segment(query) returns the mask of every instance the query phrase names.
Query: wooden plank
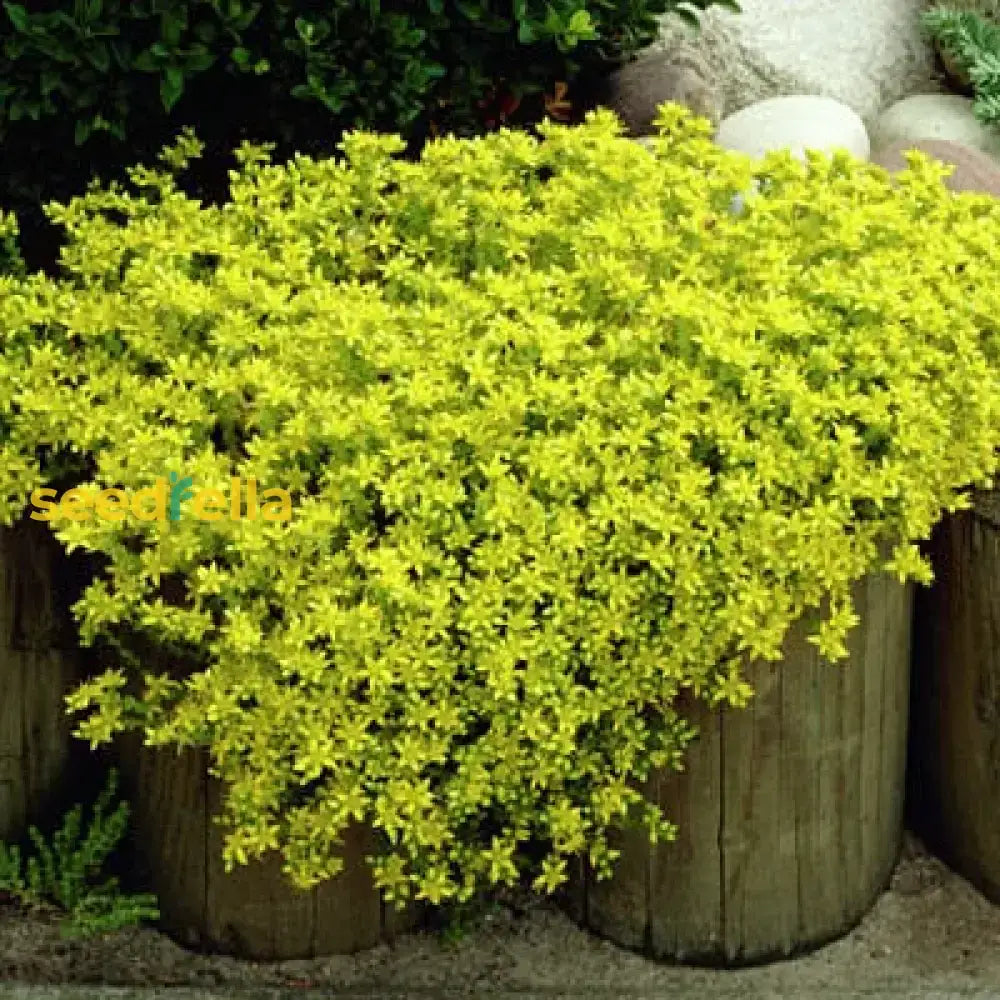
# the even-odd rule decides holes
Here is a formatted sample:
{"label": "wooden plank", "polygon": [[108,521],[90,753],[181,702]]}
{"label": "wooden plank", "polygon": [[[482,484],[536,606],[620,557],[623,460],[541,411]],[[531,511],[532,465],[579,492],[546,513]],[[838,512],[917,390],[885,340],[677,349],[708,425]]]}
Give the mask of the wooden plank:
{"label": "wooden plank", "polygon": [[817,778],[816,813],[810,818],[814,829],[812,848],[821,868],[814,874],[814,881],[805,897],[810,908],[804,926],[808,928],[826,928],[826,937],[844,928],[846,911],[854,905],[846,896],[846,887],[843,873],[839,866],[842,824],[845,820],[838,794],[838,782],[841,765],[843,732],[842,677],[845,670],[850,670],[853,664],[842,662],[831,664],[815,653],[817,683],[814,709],[820,720],[820,744],[814,749]]}
{"label": "wooden plank", "polygon": [[[996,736],[1000,722],[996,663],[989,644],[998,607],[991,605],[991,572],[996,573],[996,565],[989,567],[993,529],[971,517],[953,540],[952,553],[953,563],[962,567],[962,611],[958,633],[960,643],[956,656],[949,649],[939,668],[946,672],[941,685],[949,689],[945,703],[945,779],[951,784],[945,804],[951,809],[945,821],[953,861],[960,872],[968,872],[975,883],[988,890],[998,878],[999,845],[989,826],[996,824],[995,802],[997,787],[994,764]],[[990,808],[982,808],[989,800]]]}
{"label": "wooden plank", "polygon": [[1000,902],[1000,826],[997,803],[1000,798],[1000,533],[992,511],[989,516],[967,513],[947,519],[935,534],[930,548],[937,579],[929,594],[921,595],[921,612],[936,615],[942,624],[936,631],[921,623],[919,637],[930,639],[915,658],[914,699],[920,726],[911,739],[913,769],[923,787],[913,806],[913,823],[945,860],[992,899]]}
{"label": "wooden plank", "polygon": [[587,891],[589,875],[586,856],[582,855],[571,861],[568,865],[568,871],[569,879],[566,885],[557,892],[555,899],[562,910],[568,914],[573,921],[579,924],[585,924],[587,920]]}
{"label": "wooden plank", "polygon": [[794,863],[796,877],[795,902],[796,935],[790,950],[796,950],[815,937],[829,937],[834,928],[839,928],[843,890],[843,876],[838,870],[840,814],[837,805],[837,772],[841,747],[841,705],[843,664],[832,665],[823,661],[808,637],[815,629],[819,618],[815,614],[792,628],[784,646],[784,685],[790,689],[785,736],[789,785],[794,802],[796,853]]}
{"label": "wooden plank", "polygon": [[56,645],[56,636],[65,632],[64,627],[69,617],[69,606],[58,606],[56,599],[56,577],[66,570],[66,559],[59,544],[46,526],[26,519],[9,529],[0,529],[0,558],[4,565],[2,590],[0,594],[4,609],[0,614],[0,640],[7,649],[51,648]]}
{"label": "wooden plank", "polygon": [[721,821],[721,713],[688,699],[681,712],[699,727],[698,739],[686,749],[684,772],[664,770],[654,779],[653,794],[668,819],[679,827],[676,840],[649,851],[649,905],[650,949],[653,955],[693,961],[715,955],[723,947],[722,876],[720,849]]}
{"label": "wooden plank", "polygon": [[[651,847],[646,830],[627,829],[610,831],[609,842],[611,847],[623,853],[615,863],[613,878],[598,881],[594,876],[589,880],[587,890],[588,925],[598,933],[606,935],[624,946],[640,951],[647,951],[650,922]],[[656,793],[648,782],[643,794],[652,795]]]}
{"label": "wooden plank", "polygon": [[[840,826],[839,863],[838,872],[844,886],[845,906],[854,900],[864,899],[869,888],[864,867],[864,849],[861,825],[857,820],[861,811],[863,725],[865,706],[865,639],[867,628],[872,627],[866,580],[854,588],[855,609],[862,622],[849,633],[846,642],[849,652],[849,659],[835,668],[840,676],[841,729],[840,736],[841,751],[838,774],[837,807],[844,819]],[[852,914],[849,909],[843,916],[848,921]]]}
{"label": "wooden plank", "polygon": [[88,778],[88,746],[72,737],[73,721],[65,712],[64,698],[83,677],[83,658],[67,639],[72,630],[68,593],[61,580],[69,574],[67,558],[45,525],[26,520],[11,528],[0,528],[0,759],[6,759],[4,789],[0,799],[0,839],[20,840],[31,823],[46,829],[59,821],[65,809],[80,799],[81,788]]}
{"label": "wooden plank", "polygon": [[14,624],[16,603],[15,598],[17,587],[17,562],[12,551],[14,542],[13,529],[0,526],[0,650],[5,651],[13,649],[15,632]]}
{"label": "wooden plank", "polygon": [[138,870],[143,883],[158,897],[162,926],[186,947],[201,947],[207,943],[206,926],[208,881],[206,832],[207,826],[207,780],[204,753],[187,747],[179,755],[174,747],[143,748],[139,734],[126,734],[120,742],[124,752],[121,762],[131,800],[134,837],[138,855]]}
{"label": "wooden plank", "polygon": [[23,712],[22,708],[24,673],[24,653],[12,650],[9,646],[0,646],[0,756],[11,756],[19,759],[23,754]]}
{"label": "wooden plank", "polygon": [[[960,555],[972,522],[966,517],[947,519],[935,532],[929,549],[937,580],[930,590],[921,595],[917,653],[914,662],[915,729],[911,756],[914,775],[914,804],[918,810],[915,826],[931,844],[947,853],[948,825],[956,810],[951,785],[944,779],[948,771],[950,727],[943,724],[955,703],[971,704],[973,699],[962,691],[963,683],[970,675],[959,668],[962,663],[968,663],[970,651],[965,647],[969,634],[966,604],[966,571],[971,572],[973,559],[963,560]],[[944,658],[956,656],[955,674],[946,680],[940,666]],[[921,828],[920,818],[931,816],[935,819],[934,829]]]}
{"label": "wooden plank", "polygon": [[[868,882],[883,866],[880,857],[884,839],[880,826],[883,820],[882,742],[885,728],[884,695],[883,682],[886,617],[885,604],[872,594],[870,585],[867,589],[865,613],[869,618],[865,630],[862,667],[864,682],[863,713],[860,721],[861,733],[860,814],[858,818],[862,836],[863,881]],[[868,891],[872,895],[876,889],[873,885]]]}
{"label": "wooden plank", "polygon": [[381,939],[391,945],[401,935],[418,930],[423,923],[425,911],[422,905],[412,904],[408,905],[401,910],[392,903],[388,903],[380,899],[381,915]]}
{"label": "wooden plank", "polygon": [[28,826],[28,809],[22,772],[20,756],[0,756],[0,841],[9,842],[16,841],[22,837]]}
{"label": "wooden plank", "polygon": [[[964,846],[963,855],[970,858],[970,870],[976,871],[977,881],[993,900],[1000,900],[1000,834],[997,803],[1000,799],[1000,533],[992,523],[976,519],[975,528],[978,535],[976,589],[969,597],[968,605],[978,626],[977,643],[978,658],[975,682],[975,699],[971,729],[976,735],[980,744],[976,755],[980,760],[982,781],[977,790],[965,773],[959,787],[967,793],[967,810],[975,818],[971,824],[973,837],[956,830],[957,838]],[[956,731],[955,744],[958,749],[960,738]]]}
{"label": "wooden plank", "polygon": [[316,922],[313,945],[314,954],[348,954],[378,945],[384,931],[390,936],[402,932],[408,918],[406,912],[398,913],[391,907],[385,912],[365,857],[376,849],[374,831],[356,824],[346,830],[343,848],[344,870],[336,877],[318,887],[314,892],[316,899]]}
{"label": "wooden plank", "polygon": [[878,880],[880,889],[887,886],[899,857],[904,817],[906,753],[909,713],[909,670],[892,669],[893,664],[901,663],[910,664],[913,602],[913,585],[901,586],[886,578],[872,579],[872,586],[877,588],[878,598],[886,607],[884,658],[890,669],[883,669],[884,725],[882,739],[883,752],[881,801],[884,809],[880,830],[884,838],[879,852],[883,867]]}
{"label": "wooden plank", "polygon": [[728,962],[741,961],[747,956],[785,955],[790,947],[788,922],[789,908],[784,894],[794,883],[781,887],[790,872],[776,860],[782,838],[781,763],[783,716],[780,681],[785,670],[778,664],[756,664],[748,674],[756,692],[747,709],[726,711],[722,718],[724,774],[723,778],[722,875],[724,883],[725,957]]}
{"label": "wooden plank", "polygon": [[961,681],[957,673],[949,679],[939,665],[949,656],[955,655],[960,663],[968,660],[961,647],[968,635],[964,577],[967,570],[958,554],[963,548],[964,538],[972,523],[966,514],[944,520],[934,531],[926,550],[935,572],[935,582],[930,588],[920,588],[915,596],[911,721],[907,785],[910,823],[927,841],[941,849],[946,838],[944,826],[952,810],[945,808],[945,798],[951,795],[950,784],[944,780],[949,754],[946,744],[949,728],[941,724],[948,712],[947,701],[953,698]]}
{"label": "wooden plank", "polygon": [[782,736],[781,795],[788,819],[784,829],[781,861],[794,881],[794,888],[786,890],[790,933],[793,944],[804,940],[810,926],[807,910],[809,905],[808,888],[815,867],[809,819],[814,814],[817,785],[811,762],[812,753],[821,741],[821,719],[815,709],[818,698],[818,667],[815,647],[807,642],[808,624],[797,624],[786,638],[783,649],[785,662],[793,665],[793,671],[782,670],[781,694],[784,729]]}
{"label": "wooden plank", "polygon": [[747,709],[737,712],[723,710],[720,720],[720,763],[721,767],[719,844],[722,891],[720,906],[723,933],[722,954],[726,962],[738,961],[744,953],[745,928],[744,919],[746,888],[745,882],[750,864],[748,856],[748,840],[751,848],[756,837],[753,803],[754,774],[753,745],[755,698]]}
{"label": "wooden plank", "polygon": [[0,700],[0,756],[16,762],[8,771],[11,788],[6,797],[8,802],[22,803],[12,813],[0,807],[0,839],[20,839],[30,823],[46,829],[60,819],[63,812],[79,799],[80,787],[88,772],[88,745],[72,737],[73,721],[66,713],[63,698],[76,686],[81,674],[74,657],[62,651],[39,649],[0,649],[0,683],[3,696]]}
{"label": "wooden plank", "polygon": [[72,797],[73,786],[84,779],[88,755],[88,744],[73,737],[74,720],[66,713],[64,699],[83,677],[78,660],[69,652],[50,649],[23,652],[21,695],[24,773],[31,816],[48,821],[55,820]]}

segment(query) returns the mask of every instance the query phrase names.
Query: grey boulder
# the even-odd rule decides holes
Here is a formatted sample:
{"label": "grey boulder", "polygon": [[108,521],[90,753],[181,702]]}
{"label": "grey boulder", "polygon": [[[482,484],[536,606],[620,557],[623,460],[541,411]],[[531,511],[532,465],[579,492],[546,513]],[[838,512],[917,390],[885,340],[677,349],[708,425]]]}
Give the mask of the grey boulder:
{"label": "grey boulder", "polygon": [[671,50],[657,51],[626,64],[607,78],[598,94],[598,103],[612,110],[622,119],[632,137],[656,134],[653,122],[661,104],[668,102],[682,105],[697,115],[707,118],[715,128],[721,119],[722,101],[703,61],[689,46],[681,45]]}

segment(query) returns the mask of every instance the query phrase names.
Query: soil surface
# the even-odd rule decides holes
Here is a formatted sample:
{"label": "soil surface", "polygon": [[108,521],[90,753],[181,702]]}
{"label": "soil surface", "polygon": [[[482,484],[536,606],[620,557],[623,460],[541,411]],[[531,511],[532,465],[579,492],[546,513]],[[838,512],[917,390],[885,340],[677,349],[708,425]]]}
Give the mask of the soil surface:
{"label": "soil surface", "polygon": [[403,936],[393,945],[352,956],[274,963],[255,963],[187,951],[151,927],[122,931],[89,941],[63,941],[54,918],[23,913],[10,905],[0,910],[0,982],[32,984],[104,984],[120,986],[187,987],[208,992],[272,990],[292,987],[387,994],[408,990],[439,992],[574,993],[609,996],[688,993],[706,996],[728,994],[802,996],[823,990],[911,995],[930,989],[961,991],[1000,988],[1000,910],[908,836],[890,886],[859,926],[844,938],[803,957],[750,969],[714,970],[664,965],[620,949],[580,929],[553,905],[541,900],[524,908],[498,907],[453,942],[426,933]]}

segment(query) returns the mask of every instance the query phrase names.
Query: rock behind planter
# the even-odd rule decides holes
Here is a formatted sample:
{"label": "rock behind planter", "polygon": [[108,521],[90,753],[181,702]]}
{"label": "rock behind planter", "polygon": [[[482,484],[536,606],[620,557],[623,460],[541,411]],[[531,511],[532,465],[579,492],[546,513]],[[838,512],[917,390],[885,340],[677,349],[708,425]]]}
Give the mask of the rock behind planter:
{"label": "rock behind planter", "polygon": [[972,99],[956,94],[925,93],[912,95],[885,108],[870,129],[872,149],[879,150],[896,143],[914,142],[920,140],[945,140],[975,149],[996,160],[1000,158],[1000,133],[993,127],[980,122],[975,115]]}
{"label": "rock behind planter", "polygon": [[372,833],[360,827],[349,832],[343,850],[345,869],[335,878],[309,891],[296,890],[282,873],[277,854],[226,873],[222,859],[223,831],[211,818],[220,812],[222,784],[208,774],[208,754],[204,750],[143,747],[136,733],[120,738],[122,780],[131,804],[138,882],[157,895],[163,929],[184,946],[257,960],[281,960],[353,953],[389,940],[413,921],[382,902],[363,857],[373,846]]}
{"label": "rock behind planter", "polygon": [[909,785],[911,824],[946,862],[984,891],[994,902],[1000,902],[1000,496],[982,496],[974,511],[952,516],[939,526],[928,545],[936,577],[934,585],[918,596],[916,617]]}
{"label": "rock behind planter", "polygon": [[597,882],[582,868],[570,899],[570,911],[586,926],[619,944],[658,957],[703,964],[745,964],[793,954],[843,934],[862,917],[888,882],[901,844],[907,715],[912,589],[880,576],[862,582],[855,591],[861,623],[849,638],[850,659],[835,665],[822,663],[806,637],[811,629],[800,623],[789,634],[781,663],[754,665],[747,675],[756,692],[747,709],[710,711],[706,706],[690,706],[702,734],[687,752],[685,773],[667,770],[654,776],[646,791],[679,827],[678,840],[653,847],[644,832],[623,832],[617,845],[623,852],[611,881]]}
{"label": "rock behind planter", "polygon": [[874,153],[871,161],[892,173],[897,173],[909,167],[904,154],[910,150],[917,150],[937,161],[953,167],[953,173],[943,181],[946,187],[953,192],[973,191],[1000,197],[1000,163],[978,150],[958,143],[945,140],[924,139],[898,141]]}

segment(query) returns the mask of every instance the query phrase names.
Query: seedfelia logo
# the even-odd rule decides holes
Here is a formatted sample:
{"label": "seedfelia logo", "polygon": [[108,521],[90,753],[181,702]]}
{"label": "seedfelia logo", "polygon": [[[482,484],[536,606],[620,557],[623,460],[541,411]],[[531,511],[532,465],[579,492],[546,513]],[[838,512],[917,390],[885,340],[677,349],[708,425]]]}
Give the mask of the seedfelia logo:
{"label": "seedfelia logo", "polygon": [[183,502],[190,501],[190,515],[201,521],[241,520],[286,521],[291,519],[292,507],[290,492],[284,489],[259,490],[256,479],[231,478],[229,495],[217,489],[194,489],[192,477],[171,472],[169,478],[159,477],[152,486],[132,492],[117,488],[99,490],[91,488],[73,488],[58,496],[55,490],[48,488],[36,489],[31,495],[32,519],[42,521],[70,520],[83,521],[96,517],[103,520],[120,522],[131,516],[140,521],[175,521],[180,520]]}

